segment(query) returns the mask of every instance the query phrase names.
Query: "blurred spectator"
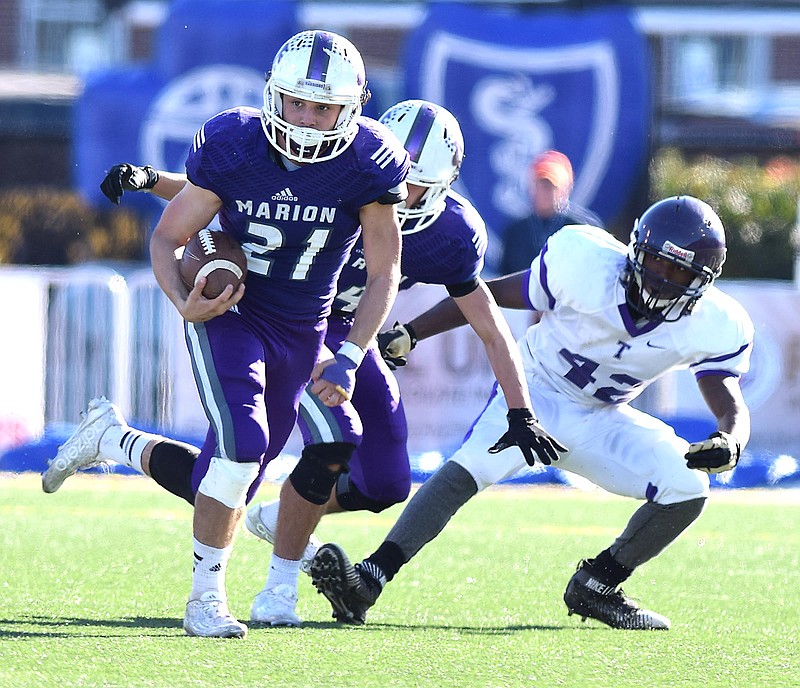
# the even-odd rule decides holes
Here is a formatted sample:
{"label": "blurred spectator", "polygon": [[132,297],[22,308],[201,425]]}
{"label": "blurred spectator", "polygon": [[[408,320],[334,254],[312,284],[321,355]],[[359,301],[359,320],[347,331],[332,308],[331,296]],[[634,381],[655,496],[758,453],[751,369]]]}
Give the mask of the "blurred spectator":
{"label": "blurred spectator", "polygon": [[529,185],[532,208],[531,213],[510,223],[506,229],[503,240],[503,253],[499,268],[501,274],[505,275],[528,268],[532,260],[540,251],[547,239],[562,226],[569,224],[587,224],[603,227],[602,221],[590,211],[569,201],[574,181],[572,166],[567,156],[555,150],[541,152],[531,163]]}

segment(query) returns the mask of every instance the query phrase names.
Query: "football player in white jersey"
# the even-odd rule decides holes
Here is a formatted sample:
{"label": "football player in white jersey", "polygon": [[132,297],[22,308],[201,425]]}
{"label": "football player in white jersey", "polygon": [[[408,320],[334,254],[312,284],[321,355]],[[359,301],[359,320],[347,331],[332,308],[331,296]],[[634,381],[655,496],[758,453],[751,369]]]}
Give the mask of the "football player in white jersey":
{"label": "football player in white jersey", "polygon": [[[618,587],[641,565],[658,555],[701,514],[709,492],[708,474],[733,470],[750,435],[750,418],[737,380],[748,370],[754,327],[743,307],[713,285],[727,254],[723,224],[710,206],[695,197],[670,197],[652,205],[635,224],[627,248],[603,230],[585,225],[567,226],[552,236],[529,270],[488,282],[500,306],[533,309],[540,318],[519,342],[533,406],[544,429],[569,449],[557,462],[559,468],[585,477],[607,491],[644,501],[615,541],[595,557],[581,561],[563,596],[569,612],[622,629],[669,629],[669,619],[638,606]],[[459,508],[478,492],[515,473],[525,465],[518,453],[489,454],[486,449],[505,423],[505,400],[497,392],[460,448],[415,494],[382,544],[372,555],[354,566],[336,544],[322,545],[311,565],[313,583],[331,602],[336,619],[360,625],[386,583],[427,543],[437,535]],[[710,437],[689,443],[663,422],[628,404],[659,376],[688,366],[694,373],[700,390],[718,425]],[[451,301],[444,301],[410,323],[420,340],[464,323]],[[394,339],[382,336],[384,356],[406,356],[410,349],[400,334]]]}

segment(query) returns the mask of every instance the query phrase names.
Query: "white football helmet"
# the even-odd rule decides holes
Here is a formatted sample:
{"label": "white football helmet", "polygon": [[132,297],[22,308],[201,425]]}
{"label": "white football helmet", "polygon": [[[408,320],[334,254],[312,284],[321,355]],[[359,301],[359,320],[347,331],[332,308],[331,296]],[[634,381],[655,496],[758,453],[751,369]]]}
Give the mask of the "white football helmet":
{"label": "white football helmet", "polygon": [[[286,42],[276,54],[264,90],[264,105],[261,112],[262,125],[269,141],[286,157],[298,163],[305,163],[329,160],[341,154],[352,142],[358,130],[357,122],[362,106],[369,98],[363,61],[359,52],[350,41],[334,33],[315,30],[298,33]],[[282,118],[283,96],[343,107],[333,130],[325,131],[292,125]]]}
{"label": "white football helmet", "polygon": [[[409,153],[411,164],[406,183],[428,188],[419,203],[413,208],[406,207],[404,202],[397,205],[397,210],[404,234],[414,233],[431,225],[445,208],[445,197],[451,185],[458,176],[464,155],[464,144],[462,132],[456,119],[448,110],[431,102],[422,100],[405,100],[391,107],[381,116],[380,121],[396,135]],[[413,226],[405,227],[409,220],[418,220]]]}

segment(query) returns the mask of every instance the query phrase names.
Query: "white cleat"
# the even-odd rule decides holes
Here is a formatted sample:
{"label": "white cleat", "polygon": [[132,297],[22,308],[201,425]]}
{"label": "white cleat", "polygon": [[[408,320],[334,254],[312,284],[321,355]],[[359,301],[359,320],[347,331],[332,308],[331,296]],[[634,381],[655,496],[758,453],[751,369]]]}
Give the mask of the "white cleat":
{"label": "white cleat", "polygon": [[256,595],[251,610],[251,622],[279,626],[299,627],[303,624],[295,611],[298,598],[296,590],[288,584],[282,584],[273,588],[263,590]]}
{"label": "white cleat", "polygon": [[45,493],[52,493],[58,490],[66,479],[81,469],[86,469],[104,463],[99,457],[99,446],[101,437],[110,426],[127,426],[118,408],[103,396],[90,401],[86,412],[82,414],[82,420],[78,427],[66,442],[59,447],[56,457],[50,461],[47,469],[42,477],[42,487]]}
{"label": "white cleat", "polygon": [[[279,499],[252,505],[247,511],[245,519],[245,526],[252,534],[274,545],[279,506]],[[310,564],[322,543],[319,539],[312,534],[300,559],[300,570],[310,576]]]}
{"label": "white cleat", "polygon": [[183,624],[183,628],[188,636],[230,638],[245,638],[248,631],[247,625],[241,623],[231,615],[225,599],[216,591],[209,591],[202,594],[199,600],[190,600],[187,604]]}

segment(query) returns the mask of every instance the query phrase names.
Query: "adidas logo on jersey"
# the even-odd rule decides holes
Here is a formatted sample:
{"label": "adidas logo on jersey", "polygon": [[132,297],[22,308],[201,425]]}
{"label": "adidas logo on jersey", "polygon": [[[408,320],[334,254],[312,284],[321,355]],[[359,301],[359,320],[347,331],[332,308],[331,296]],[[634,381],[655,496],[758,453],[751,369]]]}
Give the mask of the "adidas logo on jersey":
{"label": "adidas logo on jersey", "polygon": [[295,196],[287,186],[286,188],[280,191],[272,196],[272,200],[279,201],[298,201],[298,197]]}

